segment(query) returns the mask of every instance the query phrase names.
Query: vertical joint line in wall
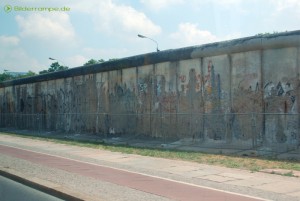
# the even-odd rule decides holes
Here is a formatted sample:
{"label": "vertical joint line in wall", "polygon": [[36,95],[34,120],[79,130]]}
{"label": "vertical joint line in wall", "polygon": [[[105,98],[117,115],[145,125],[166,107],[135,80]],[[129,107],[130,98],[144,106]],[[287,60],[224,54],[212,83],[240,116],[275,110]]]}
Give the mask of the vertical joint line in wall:
{"label": "vertical joint line in wall", "polygon": [[[189,109],[190,107],[189,116],[189,136],[192,137],[193,135],[192,131],[193,123],[193,115],[194,103],[193,105],[194,93],[192,92],[188,94],[189,98],[189,106],[190,104]],[[188,78],[191,79],[191,78],[192,77]]]}
{"label": "vertical joint line in wall", "polygon": [[154,84],[154,79],[156,72],[155,73],[156,64],[153,64],[152,67],[152,75],[150,77],[151,86],[150,89],[152,90],[149,90],[150,94],[150,113],[149,111],[150,117],[150,136],[153,136],[152,129],[152,108],[153,100]]}
{"label": "vertical joint line in wall", "polygon": [[178,93],[179,95],[178,84],[178,77],[179,77],[178,73],[179,61],[176,61],[175,66],[175,74],[176,94],[177,94],[176,97],[176,122],[175,127],[176,129],[174,130],[178,131],[178,115],[179,107],[178,109],[179,103],[179,98]]}
{"label": "vertical joint line in wall", "polygon": [[297,134],[298,133],[296,137],[298,138],[298,148],[300,148],[300,99],[299,101],[300,95],[300,46],[298,46],[297,49],[297,62],[298,78],[298,84],[297,89],[298,87],[298,93],[295,95],[297,96],[296,100],[298,105],[297,104],[298,110],[298,130]]}
{"label": "vertical joint line in wall", "polygon": [[[233,70],[232,58],[232,54],[230,54],[232,53],[228,54],[229,64],[229,81],[230,79],[229,88],[229,94],[230,104],[230,108],[229,113],[231,113],[233,108],[233,103],[232,86],[232,78],[233,74],[232,76],[233,71],[232,68]],[[226,130],[225,133],[226,131],[225,138],[226,142],[230,142],[232,141],[233,131],[232,129],[228,129],[228,126],[226,126]]]}
{"label": "vertical joint line in wall", "polygon": [[45,127],[47,131],[49,127],[50,129],[48,119],[49,118],[48,115],[49,111],[48,110],[48,102],[47,100],[48,98],[49,93],[50,95],[49,90],[49,84],[50,86],[49,82],[51,81],[46,81],[46,95],[45,99],[46,97],[45,104],[45,120],[46,124]]}
{"label": "vertical joint line in wall", "polygon": [[180,99],[179,95],[179,93],[180,95],[178,86],[179,84],[179,80],[178,82],[179,74],[179,61],[177,61],[176,64],[176,76],[175,80],[176,84],[176,92],[177,96],[176,103],[176,112],[179,112],[179,97]]}
{"label": "vertical joint line in wall", "polygon": [[261,78],[260,83],[261,81],[260,86],[261,99],[262,109],[262,137],[263,143],[262,141],[263,145],[266,141],[265,131],[266,127],[265,123],[266,123],[265,109],[264,94],[263,88],[264,78],[263,68],[264,58],[263,49],[260,49],[260,70]]}
{"label": "vertical joint line in wall", "polygon": [[205,109],[204,94],[204,64],[203,57],[201,57],[200,60],[200,65],[201,81],[201,87],[200,91],[201,89],[201,95],[200,93],[201,98],[202,116],[201,115],[202,122],[201,120],[202,124],[201,129],[202,139],[201,139],[204,143],[205,139],[205,115],[202,115],[205,113]]}
{"label": "vertical joint line in wall", "polygon": [[120,78],[121,78],[120,81],[121,86],[123,82],[123,70],[125,69],[120,69],[120,75],[121,73]]}
{"label": "vertical joint line in wall", "polygon": [[139,97],[140,94],[139,93],[138,80],[138,65],[136,68],[136,83],[135,84],[136,88],[136,92]]}
{"label": "vertical joint line in wall", "polygon": [[[110,100],[109,96],[110,98],[110,92],[111,94],[110,89],[111,88],[110,84],[111,86],[110,81],[110,72],[111,72],[113,71],[108,71],[107,74],[107,80],[108,94],[107,94],[109,102],[108,100],[108,112],[107,110],[108,114],[108,117],[110,113],[111,115],[111,104],[109,98]],[[107,133],[106,134],[107,136]]]}
{"label": "vertical joint line in wall", "polygon": [[229,93],[230,107],[231,107],[230,110],[230,112],[233,107],[232,92],[232,54],[228,54],[229,64],[229,83],[230,81],[229,86]]}
{"label": "vertical joint line in wall", "polygon": [[[139,97],[139,93],[138,80],[138,66],[136,66],[135,69],[135,80],[136,78],[135,83],[136,89],[135,89],[136,91],[135,92],[137,97]],[[139,108],[138,110],[139,104],[137,100],[135,108],[135,112],[136,116],[135,115],[136,121],[135,119],[136,125],[138,125],[139,119]],[[138,136],[139,135],[138,131],[140,130],[138,129],[137,128],[136,126],[135,131],[135,136]]]}

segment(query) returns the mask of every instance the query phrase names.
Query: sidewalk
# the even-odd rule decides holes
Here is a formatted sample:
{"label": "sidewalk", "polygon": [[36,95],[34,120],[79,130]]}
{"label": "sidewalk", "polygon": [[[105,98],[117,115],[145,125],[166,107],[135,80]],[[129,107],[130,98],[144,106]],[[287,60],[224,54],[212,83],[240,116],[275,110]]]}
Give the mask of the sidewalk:
{"label": "sidewalk", "polygon": [[[0,145],[6,145],[32,151],[54,155],[91,163],[139,173],[153,176],[207,187],[266,199],[271,200],[300,200],[300,178],[294,177],[282,176],[273,174],[257,172],[253,173],[243,170],[233,169],[188,162],[148,157],[129,154],[125,154],[101,150],[72,146],[43,141],[29,139],[4,135],[0,135]],[[58,175],[57,171],[49,170],[52,175],[45,179],[45,172],[41,171],[33,171],[34,167],[30,171],[25,169],[23,164],[32,165],[25,162],[16,161],[13,163],[11,158],[2,155],[0,166],[0,170],[16,174],[27,178],[48,186],[55,188],[63,188],[63,190],[87,199],[92,200],[92,192],[86,193],[83,187],[81,192],[72,182],[68,183],[66,179],[59,181],[52,174]],[[147,195],[149,200],[168,200],[162,198],[154,197]],[[86,185],[90,185],[90,181],[86,181]],[[115,191],[115,196],[121,192]],[[78,175],[72,175],[73,179]],[[123,197],[124,199],[120,198],[119,200],[127,200]],[[114,189],[118,188],[116,185]],[[134,195],[135,198],[140,199]]]}

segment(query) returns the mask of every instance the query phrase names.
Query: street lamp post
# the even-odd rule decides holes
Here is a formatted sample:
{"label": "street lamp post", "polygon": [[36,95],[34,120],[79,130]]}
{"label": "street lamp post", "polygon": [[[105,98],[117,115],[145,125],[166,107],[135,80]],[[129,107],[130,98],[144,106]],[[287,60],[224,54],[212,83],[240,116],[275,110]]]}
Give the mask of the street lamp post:
{"label": "street lamp post", "polygon": [[64,64],[62,65],[66,66],[64,63],[54,58],[50,57],[49,56],[49,60],[57,61],[59,63]]}
{"label": "street lamp post", "polygon": [[156,47],[157,52],[161,51],[158,49],[158,45],[157,41],[154,40],[154,39],[147,37],[143,35],[138,34],[137,36],[141,38],[146,38],[151,40],[156,43],[157,49]]}

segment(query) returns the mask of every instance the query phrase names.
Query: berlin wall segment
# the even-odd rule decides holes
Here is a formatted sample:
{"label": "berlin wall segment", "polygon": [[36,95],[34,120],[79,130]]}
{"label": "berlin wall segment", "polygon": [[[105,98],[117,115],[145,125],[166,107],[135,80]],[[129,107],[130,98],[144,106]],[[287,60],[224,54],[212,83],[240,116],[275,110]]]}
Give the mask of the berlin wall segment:
{"label": "berlin wall segment", "polygon": [[295,31],[275,35],[250,37],[235,40],[140,55],[86,67],[80,67],[61,72],[48,74],[1,83],[0,88],[0,97],[1,127],[14,127],[22,129],[33,129],[68,132],[95,133],[102,135],[130,135],[134,137],[147,137],[177,139],[191,139],[209,143],[220,141],[231,143],[250,143],[252,146],[282,144],[298,147],[300,142],[299,126],[300,122],[299,114],[300,68],[300,31]]}

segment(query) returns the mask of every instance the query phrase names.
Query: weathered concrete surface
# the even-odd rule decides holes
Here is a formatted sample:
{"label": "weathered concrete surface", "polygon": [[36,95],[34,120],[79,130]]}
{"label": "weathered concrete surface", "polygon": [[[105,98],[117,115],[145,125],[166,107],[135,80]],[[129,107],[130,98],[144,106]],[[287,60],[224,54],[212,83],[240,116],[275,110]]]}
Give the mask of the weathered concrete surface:
{"label": "weathered concrete surface", "polygon": [[86,67],[79,67],[65,71],[0,83],[0,126],[27,129],[84,133],[94,133],[100,135],[129,135],[133,137],[149,137],[167,139],[183,139],[188,138],[206,143],[223,142],[235,144],[244,144],[248,147],[264,146],[271,147],[280,147],[284,150],[295,149],[300,145],[300,119],[299,115],[300,107],[300,31],[293,31],[274,35],[258,36],[211,44],[164,51],[131,57]]}

